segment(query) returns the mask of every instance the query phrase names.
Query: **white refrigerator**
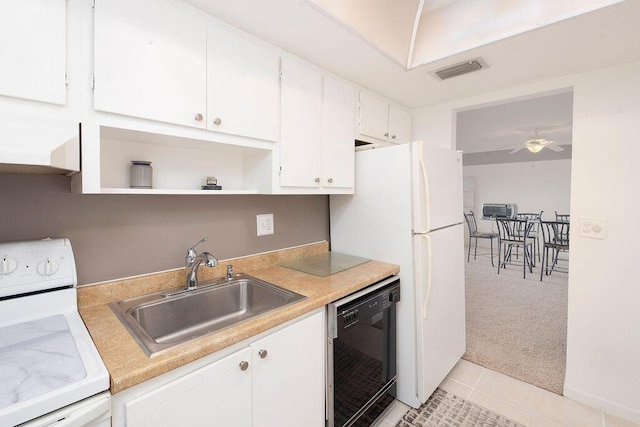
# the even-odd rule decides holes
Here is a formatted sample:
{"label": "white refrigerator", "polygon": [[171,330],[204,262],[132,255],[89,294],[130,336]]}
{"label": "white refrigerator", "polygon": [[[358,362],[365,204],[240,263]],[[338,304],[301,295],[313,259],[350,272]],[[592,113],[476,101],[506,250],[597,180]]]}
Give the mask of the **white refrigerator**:
{"label": "white refrigerator", "polygon": [[330,197],[331,250],[400,265],[401,300],[397,306],[398,343],[397,347],[398,399],[414,407],[424,403],[465,352],[464,228],[463,223],[462,154],[455,151],[427,146],[422,141],[413,143],[356,152],[356,178],[354,195],[334,195]]}

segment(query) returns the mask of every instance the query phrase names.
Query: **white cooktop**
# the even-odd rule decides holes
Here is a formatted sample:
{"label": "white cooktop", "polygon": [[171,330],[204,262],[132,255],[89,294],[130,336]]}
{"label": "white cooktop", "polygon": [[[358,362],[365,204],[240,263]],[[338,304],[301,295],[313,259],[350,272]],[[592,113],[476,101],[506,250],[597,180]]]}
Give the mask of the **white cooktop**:
{"label": "white cooktop", "polygon": [[0,426],[18,425],[105,391],[109,389],[109,375],[78,312],[77,305],[77,278],[73,253],[68,239],[46,239],[41,241],[15,242],[0,242]]}
{"label": "white cooktop", "polygon": [[14,404],[28,400],[81,380],[87,375],[67,321],[61,314],[0,328],[0,410]]}

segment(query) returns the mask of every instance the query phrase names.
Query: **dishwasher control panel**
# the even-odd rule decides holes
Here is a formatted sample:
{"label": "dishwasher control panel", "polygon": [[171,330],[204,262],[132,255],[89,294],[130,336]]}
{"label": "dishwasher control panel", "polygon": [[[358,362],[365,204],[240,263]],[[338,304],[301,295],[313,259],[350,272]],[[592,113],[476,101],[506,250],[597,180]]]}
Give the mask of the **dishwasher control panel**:
{"label": "dishwasher control panel", "polygon": [[397,280],[383,287],[376,287],[374,284],[369,291],[369,287],[359,292],[360,296],[341,305],[337,306],[336,317],[338,331],[346,329],[360,322],[364,322],[371,324],[376,322],[382,317],[384,310],[397,303],[400,299],[400,289],[399,280]]}

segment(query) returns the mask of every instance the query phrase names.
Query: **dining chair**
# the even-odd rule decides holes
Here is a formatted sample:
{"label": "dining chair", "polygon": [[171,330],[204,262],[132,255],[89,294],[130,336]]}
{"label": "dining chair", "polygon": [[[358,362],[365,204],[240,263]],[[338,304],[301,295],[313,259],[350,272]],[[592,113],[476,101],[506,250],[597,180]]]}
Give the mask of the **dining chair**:
{"label": "dining chair", "polygon": [[537,257],[538,261],[541,261],[541,257],[539,233],[540,222],[542,218],[543,211],[540,211],[540,213],[517,213],[517,219],[528,219],[531,224],[531,228],[529,236],[532,240],[533,244],[533,250]]}
{"label": "dining chair", "polygon": [[500,272],[500,268],[506,268],[507,263],[513,264],[514,253],[512,248],[518,248],[522,247],[523,251],[522,266],[523,264],[523,277],[526,278],[526,274],[527,266],[531,274],[533,271],[534,262],[532,242],[529,236],[532,223],[528,219],[496,218],[496,222],[498,227],[498,275]]}
{"label": "dining chair", "polygon": [[477,226],[475,218],[473,211],[470,211],[468,214],[463,212],[464,217],[468,227],[469,233],[468,263],[470,259],[471,239],[475,239],[474,260],[476,259],[477,249],[477,245],[478,239],[489,239],[491,247],[491,260],[492,266],[494,266],[493,255],[493,239],[498,238],[498,233],[494,232],[481,232],[477,230]]}
{"label": "dining chair", "polygon": [[553,211],[555,212],[556,221],[563,222],[570,222],[570,214],[558,214],[558,212],[557,211]]}
{"label": "dining chair", "polygon": [[560,252],[569,252],[569,235],[570,223],[563,221],[541,221],[540,226],[543,238],[543,246],[542,253],[543,255],[541,268],[540,279],[542,282],[543,274],[549,275],[554,271],[568,272],[568,267],[562,267],[558,265]]}

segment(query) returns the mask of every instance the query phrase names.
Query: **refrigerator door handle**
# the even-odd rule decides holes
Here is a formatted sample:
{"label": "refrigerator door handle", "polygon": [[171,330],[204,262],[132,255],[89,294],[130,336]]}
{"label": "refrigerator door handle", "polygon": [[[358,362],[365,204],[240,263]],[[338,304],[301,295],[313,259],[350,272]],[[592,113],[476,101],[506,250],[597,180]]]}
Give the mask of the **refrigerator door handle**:
{"label": "refrigerator door handle", "polygon": [[[422,318],[425,319],[427,318],[427,307],[431,296],[432,282],[432,257],[430,256],[426,258],[428,259],[426,283],[422,305]],[[426,239],[428,247],[428,253],[431,253],[431,241],[427,234],[421,234],[420,236],[425,239]]]}
{"label": "refrigerator door handle", "polygon": [[[428,193],[428,179],[427,170],[424,161],[424,144],[421,140],[418,144],[418,159],[422,177],[423,179],[425,203],[429,204],[428,203],[429,194]],[[428,223],[422,225],[422,230],[428,231],[430,226],[430,212],[429,214],[430,209],[426,209],[425,216],[426,214],[426,222]]]}

